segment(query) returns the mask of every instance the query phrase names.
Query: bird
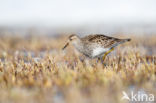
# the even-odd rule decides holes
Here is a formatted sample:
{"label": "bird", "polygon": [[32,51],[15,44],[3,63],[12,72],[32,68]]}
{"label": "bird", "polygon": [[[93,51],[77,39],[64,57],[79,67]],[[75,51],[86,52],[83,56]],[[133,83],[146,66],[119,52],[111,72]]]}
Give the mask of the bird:
{"label": "bird", "polygon": [[84,37],[79,37],[78,35],[74,34],[73,34],[69,36],[67,41],[63,48],[61,49],[63,50],[70,44],[71,44],[81,53],[87,57],[92,58],[92,59],[95,58],[101,59],[101,57],[103,61],[104,61],[107,55],[114,50],[114,48],[118,46],[120,44],[122,44],[126,42],[131,41],[131,39],[130,38],[126,39],[121,39],[113,37],[108,36],[101,34],[91,34]]}

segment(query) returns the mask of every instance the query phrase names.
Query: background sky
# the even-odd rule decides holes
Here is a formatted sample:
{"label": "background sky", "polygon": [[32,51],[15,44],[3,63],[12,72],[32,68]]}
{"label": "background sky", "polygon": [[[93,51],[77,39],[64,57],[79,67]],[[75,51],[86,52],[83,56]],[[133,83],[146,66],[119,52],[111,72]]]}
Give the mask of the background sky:
{"label": "background sky", "polygon": [[50,25],[71,24],[81,24],[87,22],[143,22],[147,23],[156,22],[156,0],[0,0],[0,25],[4,25],[23,24],[40,24],[42,23]]}
{"label": "background sky", "polygon": [[64,26],[64,27],[69,26],[90,25],[99,24],[111,25],[132,24],[151,25],[156,24],[156,0],[0,0],[0,26],[47,26],[51,27],[51,26],[55,27]]}

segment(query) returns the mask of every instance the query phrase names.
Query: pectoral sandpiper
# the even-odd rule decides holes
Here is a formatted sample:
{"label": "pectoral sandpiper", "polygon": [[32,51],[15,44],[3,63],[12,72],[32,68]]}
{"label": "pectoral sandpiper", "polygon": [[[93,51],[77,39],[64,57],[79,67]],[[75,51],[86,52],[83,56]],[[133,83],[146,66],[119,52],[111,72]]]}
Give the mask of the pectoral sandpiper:
{"label": "pectoral sandpiper", "polygon": [[101,34],[89,35],[82,38],[81,38],[78,36],[74,34],[70,35],[66,44],[62,49],[64,50],[70,43],[74,45],[74,46],[78,51],[82,53],[86,56],[90,58],[99,58],[103,57],[102,59],[104,60],[107,55],[108,54],[112,51],[113,51],[116,46],[118,46],[118,45],[131,40],[132,39],[120,39],[112,37],[106,36]]}

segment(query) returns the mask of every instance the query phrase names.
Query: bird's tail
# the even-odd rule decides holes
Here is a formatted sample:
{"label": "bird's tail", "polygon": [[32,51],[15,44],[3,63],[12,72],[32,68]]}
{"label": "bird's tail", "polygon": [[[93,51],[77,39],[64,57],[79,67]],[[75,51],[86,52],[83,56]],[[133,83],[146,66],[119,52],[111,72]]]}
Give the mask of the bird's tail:
{"label": "bird's tail", "polygon": [[129,38],[127,39],[121,39],[123,40],[120,42],[124,42],[122,43],[127,42],[132,40]]}
{"label": "bird's tail", "polygon": [[131,41],[131,39],[129,38],[127,39],[120,39],[119,44],[120,44]]}
{"label": "bird's tail", "polygon": [[112,44],[112,48],[113,48],[119,45],[119,44],[123,44],[123,43],[131,41],[131,39],[129,38],[127,39],[118,39],[116,43],[113,45]]}
{"label": "bird's tail", "polygon": [[120,44],[124,44],[123,43],[131,41],[131,39],[129,38],[127,39],[118,39],[118,42],[114,45],[112,46],[114,47]]}

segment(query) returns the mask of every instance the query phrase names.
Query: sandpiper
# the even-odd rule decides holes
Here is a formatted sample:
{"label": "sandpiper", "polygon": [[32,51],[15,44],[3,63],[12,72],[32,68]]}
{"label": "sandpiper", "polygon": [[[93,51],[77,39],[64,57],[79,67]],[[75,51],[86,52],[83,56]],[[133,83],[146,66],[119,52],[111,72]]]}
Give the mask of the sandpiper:
{"label": "sandpiper", "polygon": [[90,58],[99,58],[103,57],[102,59],[104,60],[107,55],[112,51],[113,51],[116,46],[118,46],[118,45],[131,40],[132,39],[122,39],[111,37],[105,35],[99,34],[89,35],[82,38],[81,38],[77,35],[73,34],[71,35],[70,35],[66,44],[62,49],[64,50],[70,43],[73,44],[74,47],[80,52],[86,56]]}

